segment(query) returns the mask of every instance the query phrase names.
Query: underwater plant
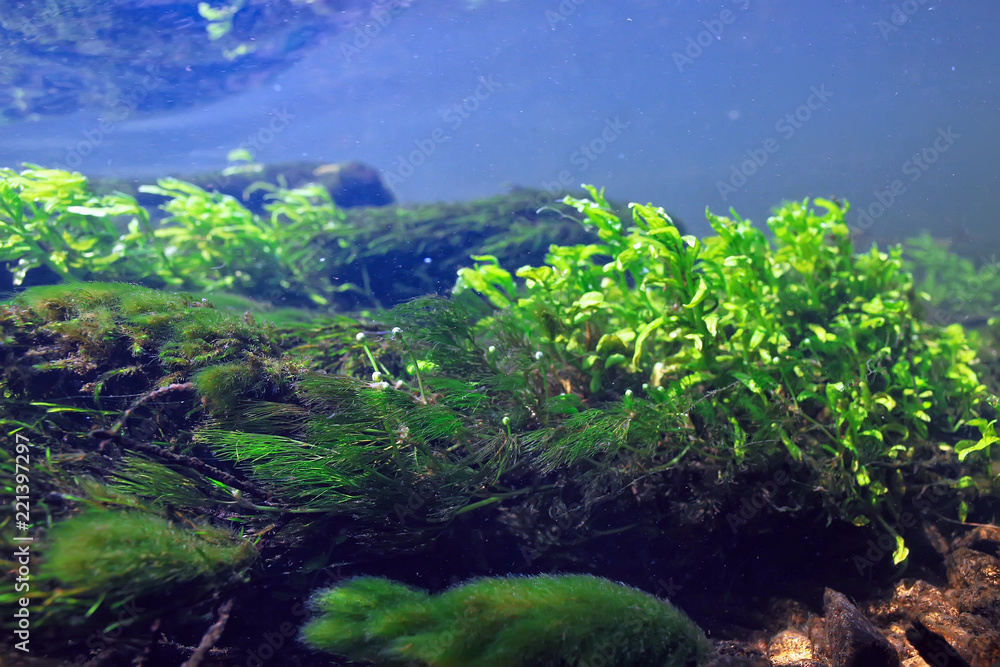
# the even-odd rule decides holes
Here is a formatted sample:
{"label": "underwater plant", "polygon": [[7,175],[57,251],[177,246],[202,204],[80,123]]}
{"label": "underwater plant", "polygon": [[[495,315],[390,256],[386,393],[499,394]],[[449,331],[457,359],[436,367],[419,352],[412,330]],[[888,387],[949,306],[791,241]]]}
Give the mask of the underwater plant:
{"label": "underwater plant", "polygon": [[45,573],[73,588],[113,591],[116,596],[148,594],[153,591],[165,592],[173,586],[201,579],[207,581],[234,576],[254,562],[257,554],[248,542],[236,539],[230,531],[207,525],[178,526],[162,517],[144,512],[91,509],[56,524],[47,536],[51,545],[45,552]]}
{"label": "underwater plant", "polygon": [[[18,262],[9,268],[15,285],[20,285],[29,270],[44,267],[64,280],[81,280],[103,272],[117,273],[125,280],[142,275],[156,275],[155,266],[164,260],[148,242],[152,235],[148,214],[133,198],[120,194],[95,195],[90,191],[87,179],[81,174],[30,166],[20,172],[10,169],[0,169],[0,261]],[[127,231],[119,229],[115,221],[125,218]]]}
{"label": "underwater plant", "polygon": [[[349,563],[350,573],[406,575],[377,564],[448,552],[456,580],[489,572],[593,571],[627,579],[600,553],[627,544],[656,568],[637,568],[632,584],[650,585],[650,577],[691,570],[702,538],[720,538],[720,525],[752,537],[769,528],[770,517],[809,523],[819,517],[889,528],[898,564],[906,559],[904,535],[892,531],[916,494],[941,490],[937,510],[964,520],[996,486],[994,397],[982,386],[976,335],[921,319],[923,309],[911,273],[902,265],[898,247],[855,254],[843,225],[844,206],[832,202],[789,202],[774,212],[771,240],[747,221],[709,216],[716,233],[703,239],[683,234],[654,206],[635,206],[629,227],[599,193],[563,205],[579,211],[588,244],[551,246],[545,263],[511,273],[499,256],[462,271],[457,293],[408,301],[364,318],[276,308],[213,292],[208,298],[122,283],[70,282],[28,289],[0,306],[0,427],[30,438],[38,449],[34,479],[48,549],[70,586],[74,526],[112,525],[150,516],[149,553],[164,553],[162,574],[200,573],[186,613],[166,600],[149,607],[176,625],[202,629],[215,595],[234,586],[236,605],[279,591],[286,601],[318,587],[315,578],[338,562]],[[89,543],[104,573],[85,589],[60,590],[42,562],[43,578],[32,592],[47,631],[109,621],[120,591],[156,598],[162,590],[152,567],[140,575]],[[181,193],[173,215],[190,218],[192,228],[231,203]],[[462,604],[460,592],[432,598],[383,580],[371,586],[408,600],[412,608]],[[742,513],[748,486],[781,472],[790,483],[776,486],[758,513]],[[307,227],[326,218],[322,208],[285,200]],[[205,566],[227,560],[236,564],[203,570],[173,553],[206,550]],[[384,210],[378,216],[399,215],[407,229],[420,228],[435,216]],[[238,524],[235,553],[213,551]],[[357,656],[374,649],[362,640],[336,649]],[[530,580],[487,580],[481,594]],[[236,643],[259,637],[259,627],[230,631]],[[233,253],[261,240],[251,235],[226,247]],[[242,550],[251,542],[263,565],[253,564]],[[540,641],[554,651],[590,649]],[[388,652],[399,634],[378,636]],[[0,522],[0,541],[10,539],[12,526]],[[429,666],[451,658],[421,653]]]}
{"label": "underwater plant", "polygon": [[[468,265],[468,247],[495,254],[512,267],[543,257],[545,244],[537,229],[544,224],[550,241],[578,241],[589,234],[560,213],[549,194],[527,190],[468,204],[346,209],[336,206],[329,190],[321,184],[301,182],[295,188],[281,188],[262,181],[251,186],[263,205],[252,211],[234,197],[173,178],[135,188],[128,182],[91,182],[79,173],[29,166],[22,170],[0,169],[0,268],[12,272],[13,286],[45,280],[118,281],[215,294],[230,292],[292,306],[353,308],[392,305],[412,297],[448,290],[459,267]],[[143,209],[133,194],[160,201],[159,211]]]}
{"label": "underwater plant", "polygon": [[1000,261],[995,255],[978,263],[954,253],[946,243],[925,234],[908,240],[903,245],[905,267],[914,274],[916,287],[924,300],[924,319],[939,324],[961,323],[967,327],[977,327],[1000,314]]}
{"label": "underwater plant", "polygon": [[[582,223],[596,230],[601,243],[552,248],[543,266],[521,268],[513,276],[489,257],[480,257],[476,267],[461,270],[456,292],[476,291],[498,309],[495,316],[478,321],[482,337],[520,338],[519,345],[536,348],[565,392],[633,406],[629,413],[641,416],[643,406],[686,405],[702,453],[722,456],[735,466],[760,465],[780,457],[814,461],[845,517],[860,524],[886,521],[899,468],[922,456],[933,456],[932,440],[955,441],[951,434],[971,420],[989,396],[973,369],[976,353],[960,326],[942,327],[920,320],[911,274],[904,269],[899,248],[855,254],[844,218],[847,206],[821,199],[788,203],[777,209],[768,221],[773,242],[747,221],[706,214],[717,235],[701,239],[680,234],[662,208],[632,204],[632,226],[625,225],[598,190],[590,187],[591,199],[565,199],[584,216]],[[907,553],[900,539],[897,562]]]}
{"label": "underwater plant", "polygon": [[601,578],[583,575],[483,578],[432,595],[386,579],[363,577],[315,594],[311,604],[318,615],[302,629],[302,640],[314,648],[381,665],[417,664],[429,667],[510,667],[539,667],[601,665],[620,667],[693,667],[707,658],[711,648],[703,633],[680,609],[651,595]]}

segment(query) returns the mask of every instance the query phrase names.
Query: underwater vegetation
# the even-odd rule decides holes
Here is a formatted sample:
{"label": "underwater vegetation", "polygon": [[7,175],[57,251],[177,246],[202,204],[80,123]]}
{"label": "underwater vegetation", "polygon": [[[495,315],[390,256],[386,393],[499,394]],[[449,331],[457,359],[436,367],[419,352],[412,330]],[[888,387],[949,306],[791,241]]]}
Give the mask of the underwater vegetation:
{"label": "underwater vegetation", "polygon": [[[327,189],[337,207],[344,208],[371,206],[385,206],[394,203],[395,197],[376,169],[362,162],[326,163],[304,161],[264,165],[247,161],[234,164],[220,171],[175,176],[206,191],[217,191],[235,198],[256,215],[266,215],[265,205],[276,188],[292,189],[311,184],[319,184]],[[147,209],[158,207],[163,201],[162,197],[139,191],[140,182],[132,179],[107,179],[90,177],[90,182],[96,191],[119,190],[136,197],[140,204]],[[230,158],[250,157],[235,150]]]}
{"label": "underwater vegetation", "polygon": [[[5,262],[16,287],[37,273],[41,280],[114,280],[207,293],[229,292],[289,306],[335,306],[341,309],[394,305],[407,298],[450,290],[457,268],[469,265],[469,250],[497,255],[510,268],[543,258],[548,241],[578,242],[587,235],[579,225],[561,216],[565,208],[536,191],[522,191],[471,204],[345,209],[335,206],[330,190],[322,184],[304,182],[302,174],[292,174],[299,187],[283,188],[241,176],[255,210],[249,210],[235,197],[174,178],[160,179],[156,185],[142,186],[136,196],[161,202],[156,212],[142,207],[133,195],[113,190],[115,182],[99,182],[96,187],[79,173],[31,167],[22,170],[0,169],[0,266]],[[537,234],[540,226],[549,231],[547,237]]]}
{"label": "underwater vegetation", "polygon": [[[810,459],[825,470],[823,484],[837,497],[841,512],[854,522],[885,521],[882,513],[903,468],[934,452],[919,445],[957,431],[989,397],[972,368],[976,353],[961,327],[928,325],[919,319],[912,275],[904,269],[900,249],[854,254],[841,204],[815,199],[822,214],[809,208],[808,202],[785,204],[768,221],[774,241],[745,221],[706,214],[717,235],[704,239],[680,235],[661,208],[633,204],[634,226],[626,227],[594,188],[590,200],[567,199],[599,234],[602,244],[553,248],[544,266],[518,269],[519,288],[512,275],[487,257],[474,269],[461,269],[456,292],[473,288],[499,308],[496,318],[479,323],[521,337],[522,344],[539,350],[539,359],[553,360],[551,374],[570,394],[606,396],[610,386],[635,417],[664,405],[685,405],[696,438],[683,449],[723,455],[733,464],[773,457],[782,450],[795,461]],[[719,453],[712,442],[726,443]]]}
{"label": "underwater vegetation", "polygon": [[418,664],[433,667],[459,667],[473,664],[481,667],[583,665],[693,667],[707,658],[711,648],[703,633],[681,611],[651,595],[602,579],[581,574],[524,578],[479,579],[434,595],[381,578],[359,578],[316,594],[311,605],[321,614],[302,629],[303,640],[313,647],[384,665]]}
{"label": "underwater vegetation", "polygon": [[224,576],[248,565],[258,555],[248,542],[238,543],[229,531],[208,525],[179,527],[159,516],[135,511],[89,510],[57,524],[48,535],[52,545],[46,555],[47,573],[61,582],[74,588],[95,588],[123,595],[138,594],[170,585],[184,584],[198,579]]}
{"label": "underwater vegetation", "polygon": [[[713,535],[769,533],[769,517],[851,525],[892,534],[892,565],[906,565],[910,541],[900,517],[933,488],[937,513],[964,522],[989,504],[996,488],[995,319],[977,331],[925,318],[929,305],[901,248],[854,250],[844,218],[847,206],[824,200],[785,203],[767,221],[771,237],[744,219],[708,214],[714,235],[686,236],[659,207],[632,204],[627,217],[594,188],[587,199],[567,197],[553,216],[579,228],[517,270],[509,260],[532,255],[532,194],[459,206],[362,210],[373,227],[351,226],[321,188],[280,191],[263,219],[227,198],[173,179],[159,182],[167,218],[157,227],[130,196],[92,194],[82,176],[34,168],[0,178],[0,259],[24,258],[18,274],[46,265],[64,282],[27,289],[0,306],[0,428],[33,443],[33,520],[40,539],[37,580],[31,594],[39,630],[63,637],[63,656],[87,655],[87,634],[112,623],[129,637],[113,645],[123,659],[155,643],[171,661],[199,642],[222,600],[234,601],[223,643],[243,647],[260,640],[259,608],[287,614],[340,563],[362,577],[448,551],[453,567],[428,588],[486,574],[596,570],[595,544],[657,555],[632,568],[642,585],[697,567]],[[608,618],[592,611],[599,603],[634,621],[638,639],[616,653],[622,664],[691,664],[704,642],[682,614],[651,596],[591,576],[481,579],[434,596],[382,578],[356,578],[313,597],[317,615],[304,634],[311,645],[353,657],[434,665],[464,664],[461,651],[483,647],[474,664],[488,664],[524,640],[525,660],[586,661]],[[492,230],[472,263],[447,255],[457,283],[451,296],[385,299],[396,307],[346,312],[330,275],[301,258],[328,257],[351,284],[370,296],[357,253],[390,258],[392,232],[458,229]],[[487,625],[509,617],[511,630],[435,644],[469,604]],[[550,605],[574,618],[592,631],[569,636],[534,613]],[[744,512],[749,487],[784,478],[753,512]],[[922,263],[967,277],[978,269],[935,255]],[[516,245],[494,245],[517,200]],[[144,621],[157,617],[173,644],[162,646]],[[254,294],[312,309],[275,308],[246,298]],[[114,620],[129,601],[149,611],[140,617]],[[525,612],[509,615],[511,599],[532,601]],[[83,583],[78,571],[92,562],[98,575]],[[10,546],[14,527],[0,522],[0,538]],[[13,454],[4,447],[0,467],[14,471]],[[184,580],[185,605],[170,597]],[[338,246],[350,262],[325,253]]]}

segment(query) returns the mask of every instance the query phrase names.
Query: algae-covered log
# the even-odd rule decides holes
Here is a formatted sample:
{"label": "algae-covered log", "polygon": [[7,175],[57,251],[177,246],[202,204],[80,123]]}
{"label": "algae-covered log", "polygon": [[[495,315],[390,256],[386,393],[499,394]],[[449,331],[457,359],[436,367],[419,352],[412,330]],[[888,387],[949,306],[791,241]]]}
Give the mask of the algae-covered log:
{"label": "algae-covered log", "polygon": [[434,596],[389,580],[364,577],[316,594],[312,605],[320,615],[303,628],[303,641],[315,648],[382,665],[418,664],[428,667],[549,667],[598,664],[616,667],[693,667],[706,659],[711,648],[702,632],[684,613],[667,602],[646,593],[596,577],[580,575],[478,579]]}
{"label": "algae-covered log", "polygon": [[0,270],[0,292],[9,270],[13,286],[61,280],[124,281],[208,292],[234,292],[284,305],[347,308],[389,306],[425,293],[446,293],[454,284],[457,268],[471,264],[470,255],[494,254],[510,269],[542,259],[550,243],[581,243],[591,235],[565,215],[569,209],[548,192],[526,190],[468,203],[342,209],[335,204],[323,174],[297,174],[292,164],[260,172],[263,179],[282,180],[278,169],[289,169],[289,188],[262,182],[251,211],[233,196],[171,177],[135,189],[123,182],[125,193],[111,190],[115,183],[93,185],[79,173],[31,167],[21,171],[0,168]]}
{"label": "algae-covered log", "polygon": [[[703,589],[730,585],[712,570],[733,548],[772,538],[782,527],[850,531],[860,545],[878,534],[849,525],[866,521],[893,534],[883,571],[906,557],[903,519],[916,498],[935,490],[935,510],[963,519],[989,488],[995,412],[980,380],[973,336],[921,320],[912,279],[895,249],[854,254],[838,203],[788,203],[772,216],[773,242],[746,221],[711,217],[716,234],[702,239],[683,235],[661,209],[635,205],[630,228],[595,190],[593,200],[568,200],[602,243],[551,246],[544,263],[511,274],[498,259],[481,258],[479,268],[463,272],[464,294],[415,300],[366,320],[261,310],[241,298],[168,293],[134,285],[72,282],[26,291],[0,307],[0,426],[32,441],[32,492],[52,537],[38,553],[41,568],[48,551],[67,585],[81,586],[70,545],[75,531],[89,530],[86,551],[102,554],[100,539],[141,515],[155,532],[130,543],[126,552],[160,554],[160,575],[102,553],[103,575],[84,591],[57,588],[52,574],[32,592],[46,623],[72,618],[76,651],[86,639],[85,623],[105,622],[116,588],[151,597],[182,573],[199,572],[201,599],[184,613],[162,600],[148,608],[170,626],[170,638],[195,646],[218,594],[234,588],[234,609],[225,642],[250,648],[268,628],[250,627],[245,609],[265,608],[280,593],[287,608],[317,586],[315,575],[346,562],[344,576],[434,573],[429,588],[484,574],[588,570],[651,589],[681,572],[697,579],[678,594],[698,619],[713,613],[695,606]],[[240,552],[216,557],[204,537],[235,525],[261,555],[260,566],[247,569]],[[109,202],[52,201],[54,219],[78,222]],[[195,225],[210,225],[211,206],[197,212],[198,193],[178,209]],[[805,557],[849,561],[853,543],[830,540],[831,549]],[[432,604],[461,605],[461,594],[448,592]],[[196,567],[231,559],[244,584],[225,567]],[[126,646],[145,646],[134,623]],[[0,450],[0,469],[14,470],[14,458]],[[481,598],[520,579],[483,587]],[[364,642],[338,649],[367,656]],[[10,523],[0,525],[0,541],[12,538]],[[447,666],[446,656],[412,656]],[[589,651],[593,648],[558,644],[557,650]],[[406,626],[414,636],[439,630]],[[35,234],[48,229],[31,215]],[[319,212],[303,204],[295,215]]]}

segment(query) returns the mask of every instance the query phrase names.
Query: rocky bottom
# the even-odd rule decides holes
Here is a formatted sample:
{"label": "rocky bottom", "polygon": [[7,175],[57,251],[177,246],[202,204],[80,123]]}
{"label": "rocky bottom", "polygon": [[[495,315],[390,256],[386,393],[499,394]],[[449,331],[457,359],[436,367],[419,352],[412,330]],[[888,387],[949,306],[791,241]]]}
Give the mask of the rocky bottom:
{"label": "rocky bottom", "polygon": [[778,603],[773,629],[753,633],[743,641],[719,641],[711,663],[713,667],[744,665],[790,667],[998,667],[1000,659],[1000,526],[980,525],[948,541],[930,527],[927,535],[946,564],[946,579],[936,582],[913,578],[900,579],[883,597],[854,604],[837,591],[825,590],[823,616],[805,610],[800,603],[788,600]]}

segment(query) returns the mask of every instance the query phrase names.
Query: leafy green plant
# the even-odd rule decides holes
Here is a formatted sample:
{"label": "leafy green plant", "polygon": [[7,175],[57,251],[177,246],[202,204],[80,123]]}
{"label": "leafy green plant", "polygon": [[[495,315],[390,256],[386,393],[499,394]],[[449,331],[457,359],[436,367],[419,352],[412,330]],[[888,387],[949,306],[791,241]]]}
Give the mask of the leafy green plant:
{"label": "leafy green plant", "polygon": [[977,440],[968,439],[959,442],[954,446],[960,461],[964,461],[969,455],[975,452],[982,451],[989,455],[991,451],[991,447],[1000,442],[1000,437],[998,437],[996,427],[997,420],[988,420],[980,418],[969,420],[968,426],[978,428],[981,437]]}
{"label": "leafy green plant", "polygon": [[950,250],[947,243],[924,234],[903,243],[905,267],[914,274],[919,295],[924,302],[925,318],[939,324],[961,323],[978,325],[1000,312],[1000,263],[995,256],[979,264]]}
{"label": "leafy green plant", "polygon": [[[227,291],[290,305],[353,308],[396,303],[447,287],[458,267],[467,264],[466,246],[475,245],[503,257],[510,266],[541,256],[543,245],[537,229],[544,225],[549,239],[568,240],[585,234],[551,206],[551,195],[535,192],[521,192],[467,204],[353,209],[345,212],[335,206],[328,191],[318,183],[288,189],[264,182],[251,183],[246,193],[263,191],[263,214],[251,213],[239,200],[171,177],[137,189],[128,181],[98,181],[95,187],[107,194],[95,195],[89,181],[78,173],[30,166],[20,172],[0,169],[0,262],[8,262],[16,285],[22,284],[28,271],[46,267],[64,280],[116,280],[216,294]],[[165,215],[143,209],[132,194],[141,194],[164,199],[160,207]]]}
{"label": "leafy green plant", "polygon": [[[634,204],[632,226],[626,228],[599,191],[589,187],[592,200],[568,199],[602,243],[552,248],[544,266],[519,268],[520,285],[490,257],[480,257],[476,267],[462,270],[455,292],[475,290],[502,312],[479,323],[484,337],[506,327],[522,331],[523,344],[536,347],[573,393],[611,400],[626,390],[640,392],[630,402],[679,404],[702,424],[697,430],[711,437],[702,452],[721,452],[734,463],[775,456],[775,442],[794,458],[824,458],[836,463],[830,482],[848,517],[862,523],[881,515],[894,461],[912,460],[919,443],[955,431],[987,395],[972,368],[976,355],[959,326],[942,328],[922,322],[914,309],[912,276],[903,268],[900,248],[854,254],[844,216],[847,207],[830,201],[792,202],[780,207],[768,221],[774,241],[746,221],[707,214],[716,235],[702,239],[680,234],[662,208]],[[589,384],[572,379],[589,375]]]}
{"label": "leafy green plant", "polygon": [[290,190],[275,189],[272,193],[273,201],[266,206],[271,216],[264,218],[257,217],[231,196],[208,191],[176,179],[161,179],[158,186],[142,186],[139,191],[170,198],[162,207],[168,215],[154,234],[164,243],[163,252],[172,262],[163,268],[170,271],[171,282],[195,281],[194,287],[210,291],[237,289],[245,294],[274,295],[277,288],[302,290],[318,305],[327,305],[332,294],[356,287],[349,285],[333,286],[324,276],[320,237],[343,232],[343,214],[338,211],[324,187],[314,185]]}
{"label": "leafy green plant", "polygon": [[[158,272],[154,269],[165,259],[149,240],[152,236],[148,213],[129,196],[117,194],[95,196],[89,189],[87,179],[79,174],[31,166],[19,173],[10,169],[0,169],[0,260],[18,262],[12,269],[15,285],[20,285],[29,270],[45,266],[65,280],[82,280],[99,272],[121,272],[124,279]],[[118,227],[118,220],[127,220],[125,234]]]}
{"label": "leafy green plant", "polygon": [[687,616],[667,602],[637,590],[596,577],[580,575],[479,579],[434,596],[385,579],[360,578],[318,593],[311,603],[319,615],[304,627],[302,635],[306,643],[315,648],[382,665],[416,664],[431,667],[458,667],[471,664],[487,667],[606,664],[618,667],[660,666],[665,667],[692,667],[706,660],[711,648],[705,636]]}
{"label": "leafy green plant", "polygon": [[162,179],[157,186],[144,186],[142,191],[168,197],[163,207],[168,216],[154,228],[147,212],[131,196],[119,193],[98,196],[91,193],[87,179],[76,173],[32,167],[19,173],[9,169],[0,170],[0,260],[19,262],[13,269],[15,286],[21,283],[29,270],[45,266],[66,280],[91,280],[98,276],[112,276],[120,280],[206,291],[237,290],[260,297],[278,297],[285,291],[299,291],[318,305],[327,305],[334,294],[356,288],[349,284],[335,286],[326,278],[321,237],[342,233],[343,214],[337,210],[325,188],[314,186],[272,192],[268,218],[256,217],[233,198],[174,179]]}

